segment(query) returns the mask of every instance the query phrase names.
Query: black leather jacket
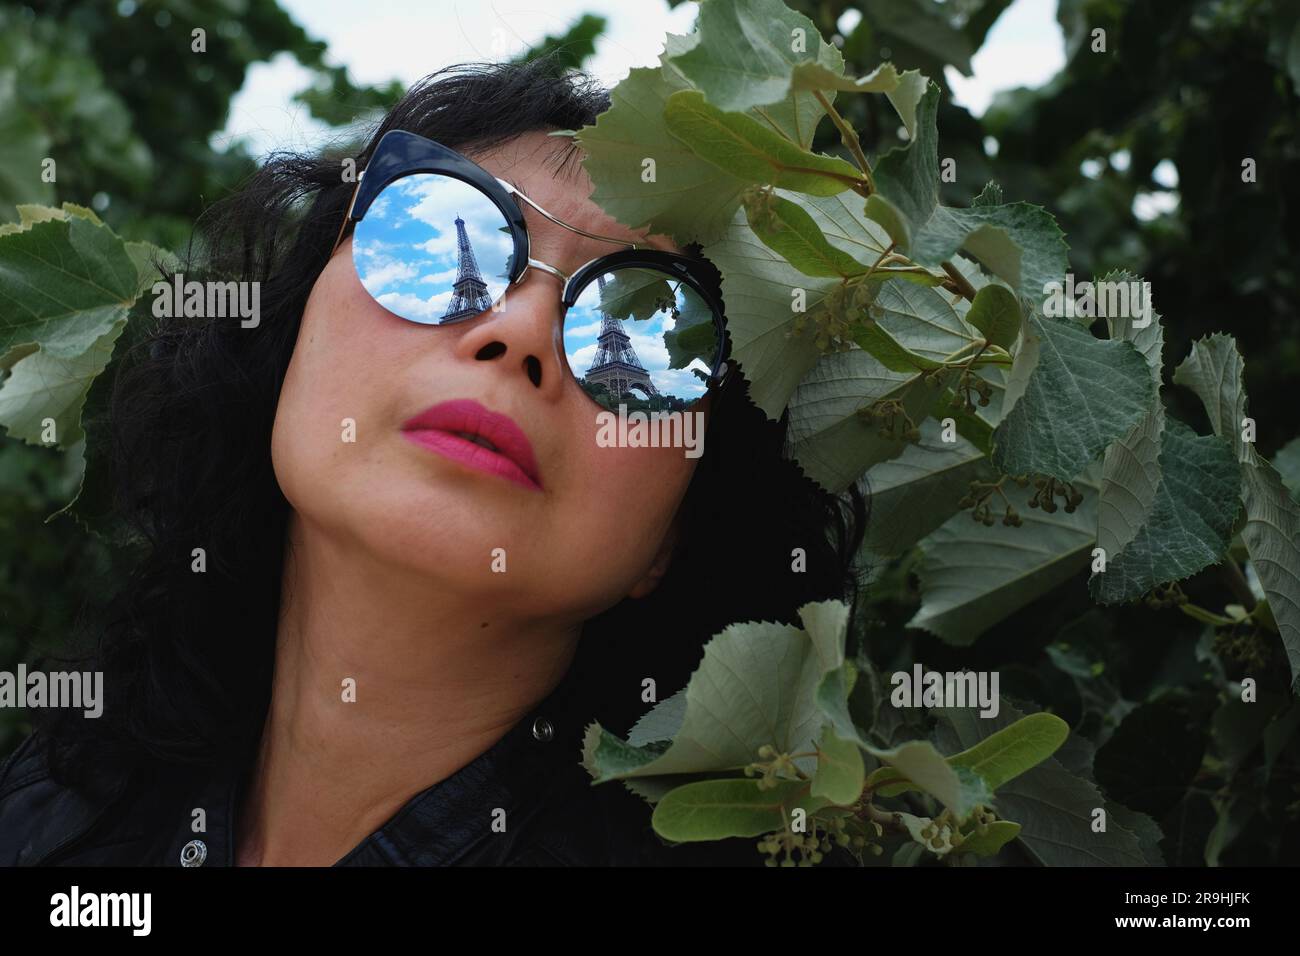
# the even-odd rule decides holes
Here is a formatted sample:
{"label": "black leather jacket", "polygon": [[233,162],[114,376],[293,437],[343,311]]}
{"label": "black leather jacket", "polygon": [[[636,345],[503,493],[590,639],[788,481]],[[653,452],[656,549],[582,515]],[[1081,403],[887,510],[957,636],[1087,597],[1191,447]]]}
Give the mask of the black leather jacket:
{"label": "black leather jacket", "polygon": [[[413,797],[389,821],[336,862],[336,866],[505,865],[764,865],[754,839],[732,839],[715,843],[668,845],[650,827],[651,806],[615,781],[594,786],[580,762],[582,734],[593,712],[572,669],[551,695],[490,748],[457,772]],[[233,866],[236,817],[248,767],[230,766],[214,771],[181,770],[117,788],[116,797],[94,800],[52,779],[34,733],[0,767],[0,865]],[[493,809],[505,809],[506,832],[493,832]],[[206,830],[191,829],[196,807],[206,812]]]}

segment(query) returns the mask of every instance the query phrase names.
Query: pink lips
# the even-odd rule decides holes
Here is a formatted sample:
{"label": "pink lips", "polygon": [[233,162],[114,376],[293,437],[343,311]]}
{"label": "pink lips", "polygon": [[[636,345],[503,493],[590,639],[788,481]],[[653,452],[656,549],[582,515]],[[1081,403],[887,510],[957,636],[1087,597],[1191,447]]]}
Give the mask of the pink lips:
{"label": "pink lips", "polygon": [[[402,427],[405,438],[477,470],[500,476],[535,490],[542,490],[536,461],[530,442],[522,430],[509,417],[491,411],[473,400],[459,399],[438,404],[406,421]],[[495,447],[488,448],[479,441],[485,441]]]}

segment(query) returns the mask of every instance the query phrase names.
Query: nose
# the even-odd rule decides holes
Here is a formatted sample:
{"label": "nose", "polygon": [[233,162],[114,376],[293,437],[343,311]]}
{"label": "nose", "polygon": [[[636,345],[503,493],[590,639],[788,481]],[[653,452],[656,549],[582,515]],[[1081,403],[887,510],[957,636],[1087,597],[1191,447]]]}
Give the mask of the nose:
{"label": "nose", "polygon": [[520,376],[545,399],[556,399],[561,395],[568,359],[564,356],[562,328],[563,308],[561,302],[562,280],[540,269],[531,268],[520,281],[511,285],[493,308],[468,324],[456,351],[468,361],[496,363],[507,380]]}

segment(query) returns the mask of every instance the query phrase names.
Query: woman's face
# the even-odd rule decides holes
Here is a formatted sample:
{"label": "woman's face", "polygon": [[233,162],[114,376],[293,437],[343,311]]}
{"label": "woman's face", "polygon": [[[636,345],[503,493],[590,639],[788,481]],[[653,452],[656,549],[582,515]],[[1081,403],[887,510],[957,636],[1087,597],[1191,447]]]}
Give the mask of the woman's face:
{"label": "woman's face", "polygon": [[[339,247],[312,288],[279,399],[272,440],[273,465],[279,484],[301,521],[373,561],[413,571],[506,616],[578,623],[621,600],[650,592],[668,564],[676,513],[696,465],[682,448],[604,447],[597,442],[599,409],[575,382],[561,345],[561,280],[537,268],[509,290],[504,309],[440,328],[404,321],[381,306],[364,290],[353,265],[350,238]],[[473,468],[413,440],[402,426],[433,405],[466,398],[514,421],[532,447],[540,488]],[[590,233],[644,240],[604,214],[588,197],[592,185],[578,163],[559,174],[543,162],[564,143],[535,131],[472,158],[494,175],[511,181],[549,213]],[[525,208],[532,257],[570,274],[581,264],[621,247],[567,231]],[[651,245],[680,252],[669,240],[653,236]],[[355,440],[347,441],[345,419],[355,422]]]}

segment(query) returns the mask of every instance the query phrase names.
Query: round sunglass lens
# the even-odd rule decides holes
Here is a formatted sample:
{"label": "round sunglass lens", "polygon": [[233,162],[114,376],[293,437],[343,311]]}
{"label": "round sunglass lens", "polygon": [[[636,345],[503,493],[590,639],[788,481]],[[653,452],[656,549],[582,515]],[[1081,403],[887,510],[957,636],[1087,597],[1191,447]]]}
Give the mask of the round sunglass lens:
{"label": "round sunglass lens", "polygon": [[585,391],[600,405],[615,411],[621,403],[631,410],[670,410],[686,408],[704,395],[720,344],[713,310],[694,288],[672,274],[655,269],[627,267],[600,274],[584,287],[564,321],[564,348],[571,370]]}
{"label": "round sunglass lens", "polygon": [[403,177],[381,190],[354,228],[352,252],[357,274],[369,294],[390,311],[407,320],[424,324],[444,324],[468,319],[487,311],[501,298],[509,282],[513,252],[513,239],[506,217],[486,194],[459,179],[437,174],[422,173]]}

